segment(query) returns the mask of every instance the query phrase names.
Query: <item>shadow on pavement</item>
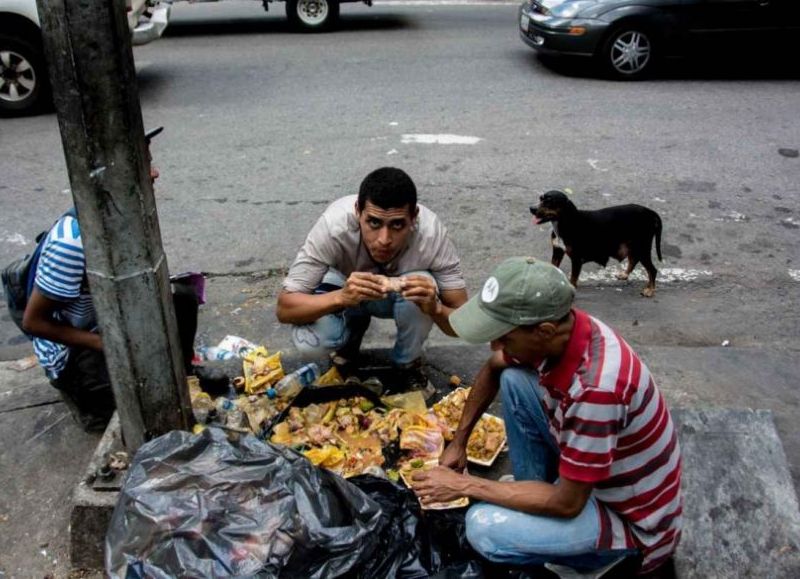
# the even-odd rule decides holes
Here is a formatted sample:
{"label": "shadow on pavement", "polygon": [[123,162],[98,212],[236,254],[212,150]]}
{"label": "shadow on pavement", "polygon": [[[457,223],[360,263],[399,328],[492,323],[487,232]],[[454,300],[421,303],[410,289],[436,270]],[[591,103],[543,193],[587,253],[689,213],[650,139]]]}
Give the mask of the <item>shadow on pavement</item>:
{"label": "shadow on pavement", "polygon": [[406,29],[413,27],[411,21],[401,16],[393,15],[342,14],[339,23],[331,31],[311,34],[294,29],[286,19],[282,7],[262,18],[244,18],[211,20],[205,19],[201,21],[189,22],[172,22],[163,35],[167,37],[225,35],[252,34],[263,34],[270,33],[308,35],[313,36],[317,34],[334,34],[338,32],[373,31],[386,31]]}
{"label": "shadow on pavement", "polygon": [[[684,58],[677,58],[664,60],[647,80],[652,81],[677,80],[696,81],[718,80],[737,81],[745,80],[766,81],[800,80],[800,59],[777,58],[776,55],[790,54],[788,47],[776,46],[761,50],[745,49],[733,50],[727,49],[707,50],[700,52],[695,52]],[[527,60],[530,66],[549,71],[567,77],[605,80],[609,79],[598,68],[592,59],[562,56],[538,55],[534,52]]]}

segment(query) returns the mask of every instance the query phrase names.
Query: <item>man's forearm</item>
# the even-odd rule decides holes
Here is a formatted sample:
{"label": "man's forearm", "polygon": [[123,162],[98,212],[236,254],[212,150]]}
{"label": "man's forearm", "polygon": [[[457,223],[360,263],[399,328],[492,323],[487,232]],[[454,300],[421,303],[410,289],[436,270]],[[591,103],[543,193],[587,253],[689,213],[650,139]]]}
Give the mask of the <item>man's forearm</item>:
{"label": "man's forearm", "polygon": [[473,429],[482,415],[494,399],[499,388],[499,376],[502,369],[493,367],[491,359],[480,369],[465,404],[461,419],[454,435],[454,441],[465,446]]}
{"label": "man's forearm", "polygon": [[448,306],[442,303],[439,303],[436,311],[431,317],[434,322],[440,329],[444,333],[449,336],[457,337],[456,333],[453,329],[449,322],[449,315],[456,309]]}
{"label": "man's forearm", "polygon": [[487,502],[511,509],[533,514],[566,518],[575,517],[580,511],[560,498],[558,485],[537,481],[499,482],[468,475],[464,475],[464,495],[474,500]]}
{"label": "man's forearm", "polygon": [[38,320],[28,324],[25,329],[33,336],[70,347],[83,348],[102,351],[102,340],[99,334],[86,330],[78,329],[68,325],[46,320]]}
{"label": "man's forearm", "polygon": [[457,337],[457,335],[449,321],[450,314],[467,302],[468,297],[465,289],[459,289],[455,290],[446,290],[441,293],[440,300],[437,304],[435,313],[431,316],[435,324],[447,335]]}
{"label": "man's forearm", "polygon": [[281,323],[300,325],[312,323],[325,315],[339,311],[343,308],[340,298],[342,290],[336,290],[328,293],[314,295],[295,292],[283,292],[279,297],[276,312],[278,319]]}

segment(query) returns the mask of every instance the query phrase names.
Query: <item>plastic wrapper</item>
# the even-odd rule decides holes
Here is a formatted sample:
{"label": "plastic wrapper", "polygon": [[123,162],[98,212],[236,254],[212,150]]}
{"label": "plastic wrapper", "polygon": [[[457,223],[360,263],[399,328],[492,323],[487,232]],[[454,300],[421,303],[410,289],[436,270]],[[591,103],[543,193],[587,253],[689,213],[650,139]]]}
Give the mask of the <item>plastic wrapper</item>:
{"label": "plastic wrapper", "polygon": [[232,335],[226,335],[223,339],[217,346],[217,348],[233,352],[238,357],[243,357],[248,353],[256,349],[257,345],[243,338]]}
{"label": "plastic wrapper", "polygon": [[112,578],[223,577],[335,577],[344,575],[366,577],[359,569],[372,564],[387,522],[379,504],[336,475],[315,467],[298,453],[262,442],[252,436],[241,437],[238,442],[230,442],[220,429],[210,427],[198,435],[175,431],[143,445],[136,454],[113,514],[106,540],[106,571]]}
{"label": "plastic wrapper", "polygon": [[384,396],[380,399],[385,403],[387,407],[394,408],[398,408],[410,412],[423,415],[428,412],[423,394],[421,391],[416,390],[414,391]]}
{"label": "plastic wrapper", "polygon": [[409,426],[403,429],[400,438],[400,448],[403,450],[410,450],[413,456],[417,456],[436,457],[440,456],[444,448],[444,438],[440,430],[429,427],[417,426]]}
{"label": "plastic wrapper", "polygon": [[315,381],[314,386],[326,386],[339,385],[344,384],[344,380],[336,366],[331,366],[331,368],[327,371]]}
{"label": "plastic wrapper", "polygon": [[264,347],[259,347],[245,354],[243,362],[243,371],[245,382],[244,390],[248,394],[255,394],[263,391],[283,378],[285,374],[281,362],[281,352],[270,355]]}

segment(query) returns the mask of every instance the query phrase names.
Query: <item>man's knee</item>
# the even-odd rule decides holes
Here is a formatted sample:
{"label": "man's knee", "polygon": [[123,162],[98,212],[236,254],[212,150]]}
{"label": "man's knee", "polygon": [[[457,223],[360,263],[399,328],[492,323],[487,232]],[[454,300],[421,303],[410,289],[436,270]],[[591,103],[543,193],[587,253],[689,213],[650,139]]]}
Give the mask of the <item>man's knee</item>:
{"label": "man's knee", "polygon": [[495,520],[495,514],[497,514],[497,507],[484,503],[473,505],[468,511],[466,517],[466,537],[471,546],[483,557],[490,560],[495,560],[498,549],[497,542],[497,535],[498,529]]}
{"label": "man's knee", "polygon": [[331,314],[323,317],[311,324],[300,326],[293,326],[292,331],[292,339],[295,347],[302,355],[322,355],[340,348],[346,343],[347,333],[345,322],[340,315]]}

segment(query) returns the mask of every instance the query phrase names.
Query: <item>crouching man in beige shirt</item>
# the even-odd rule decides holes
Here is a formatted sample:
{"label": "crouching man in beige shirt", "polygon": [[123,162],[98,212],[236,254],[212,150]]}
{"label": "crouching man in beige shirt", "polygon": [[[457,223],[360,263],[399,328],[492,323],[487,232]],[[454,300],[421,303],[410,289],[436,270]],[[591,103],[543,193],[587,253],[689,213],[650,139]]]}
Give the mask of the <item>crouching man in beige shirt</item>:
{"label": "crouching man in beige shirt", "polygon": [[385,167],[371,172],[362,182],[358,194],[344,197],[333,202],[312,228],[289,271],[278,299],[277,312],[278,321],[293,325],[293,342],[300,351],[312,355],[333,353],[338,364],[351,368],[356,362],[362,339],[372,317],[395,319],[398,334],[390,357],[395,365],[423,379],[419,372],[423,346],[434,323],[447,335],[454,335],[448,320],[450,312],[467,302],[467,294],[458,256],[443,224],[432,211],[417,203],[417,191],[412,179],[401,169]]}

